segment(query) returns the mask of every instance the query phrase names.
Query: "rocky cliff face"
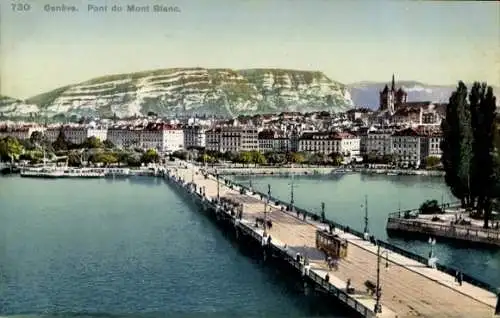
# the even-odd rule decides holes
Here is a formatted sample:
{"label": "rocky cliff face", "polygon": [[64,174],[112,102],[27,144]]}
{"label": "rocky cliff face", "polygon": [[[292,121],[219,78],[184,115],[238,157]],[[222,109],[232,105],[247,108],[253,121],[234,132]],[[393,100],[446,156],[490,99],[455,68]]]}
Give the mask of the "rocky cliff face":
{"label": "rocky cliff face", "polygon": [[5,115],[26,116],[31,113],[35,113],[39,111],[39,107],[35,105],[31,105],[19,100],[6,96],[0,95],[0,115]]}
{"label": "rocky cliff face", "polygon": [[277,69],[255,69],[243,70],[192,68],[175,68],[136,73],[106,76],[75,85],[71,85],[28,99],[23,106],[12,103],[0,104],[0,112],[6,115],[17,115],[35,111],[51,116],[59,114],[72,115],[86,115],[111,116],[115,114],[120,117],[145,114],[153,112],[163,115],[182,114],[225,114],[230,115],[264,113],[269,112],[324,110],[338,112],[347,110],[353,106],[349,93],[346,86],[331,80],[321,72],[315,72]]}

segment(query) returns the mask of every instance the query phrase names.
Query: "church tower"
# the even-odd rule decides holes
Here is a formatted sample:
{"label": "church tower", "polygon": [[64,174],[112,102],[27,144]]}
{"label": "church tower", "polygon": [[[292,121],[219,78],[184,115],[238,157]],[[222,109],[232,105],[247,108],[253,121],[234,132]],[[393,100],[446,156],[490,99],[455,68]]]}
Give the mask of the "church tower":
{"label": "church tower", "polygon": [[392,115],[394,114],[395,110],[396,89],[395,86],[395,77],[393,73],[392,78],[391,87],[390,91],[389,88],[386,84],[384,88],[380,93],[379,103],[380,105],[379,111],[384,111],[386,110]]}

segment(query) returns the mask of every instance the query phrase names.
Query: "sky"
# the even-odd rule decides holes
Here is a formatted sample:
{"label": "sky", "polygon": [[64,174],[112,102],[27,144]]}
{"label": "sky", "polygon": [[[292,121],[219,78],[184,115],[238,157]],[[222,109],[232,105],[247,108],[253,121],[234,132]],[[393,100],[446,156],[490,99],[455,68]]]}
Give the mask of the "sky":
{"label": "sky", "polygon": [[[0,1],[0,94],[23,99],[63,86],[84,81],[98,76],[172,67],[243,68],[281,68],[323,71],[331,79],[347,84],[362,81],[389,81],[394,72],[400,80],[414,80],[431,84],[455,84],[459,80],[470,82],[475,80],[486,81],[491,85],[500,86],[500,3],[471,1],[335,0],[137,0],[65,0],[66,5],[75,5],[79,12],[47,12],[45,5],[62,5],[62,0]],[[127,12],[127,4],[141,6],[159,4],[178,7],[181,12]],[[107,12],[88,11],[88,4],[107,5]],[[13,10],[11,2],[30,4],[30,9],[26,11]],[[123,12],[111,12],[112,5],[122,5]]]}

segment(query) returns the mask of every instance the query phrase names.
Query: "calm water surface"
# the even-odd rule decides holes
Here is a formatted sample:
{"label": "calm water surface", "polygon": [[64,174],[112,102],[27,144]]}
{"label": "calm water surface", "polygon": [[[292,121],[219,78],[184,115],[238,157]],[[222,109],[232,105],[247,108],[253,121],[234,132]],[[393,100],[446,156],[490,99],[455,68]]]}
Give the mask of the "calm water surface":
{"label": "calm water surface", "polygon": [[97,180],[39,180],[14,177],[0,177],[0,315],[58,313],[89,313],[101,315],[131,313],[154,317],[296,317],[319,315],[340,316],[332,313],[339,309],[321,307],[317,298],[303,296],[297,288],[273,270],[244,255],[203,215],[188,205],[164,183],[153,179],[142,179],[119,181]]}
{"label": "calm water surface", "polygon": [[[452,196],[441,178],[418,176],[400,176],[345,174],[346,175],[310,176],[294,177],[294,197],[295,205],[320,214],[321,208],[321,202],[325,202],[325,213],[328,218],[361,231],[364,229],[364,205],[365,195],[368,195],[369,226],[370,232],[376,236],[426,257],[430,250],[429,244],[423,241],[396,239],[388,239],[385,229],[388,213],[401,210],[418,208],[423,201],[430,199],[447,202],[457,201]],[[500,286],[500,251],[461,247],[457,244],[441,243],[438,238],[435,251],[441,263],[455,267],[495,286]],[[233,178],[237,182],[248,185],[251,181],[253,187],[267,193],[267,184],[271,185],[272,195],[283,200],[290,201],[291,177],[252,177],[242,176]]]}

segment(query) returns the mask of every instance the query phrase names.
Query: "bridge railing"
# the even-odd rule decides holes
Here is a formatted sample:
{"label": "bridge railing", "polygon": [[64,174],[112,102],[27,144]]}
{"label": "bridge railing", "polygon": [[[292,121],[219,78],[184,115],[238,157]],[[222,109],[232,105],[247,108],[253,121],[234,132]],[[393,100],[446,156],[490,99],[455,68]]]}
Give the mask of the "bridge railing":
{"label": "bridge railing", "polygon": [[[320,286],[331,294],[335,295],[338,299],[344,302],[349,306],[354,309],[365,317],[375,317],[374,312],[369,308],[363,305],[353,298],[346,292],[336,287],[332,284],[311,270],[309,270],[308,275],[316,284]],[[304,271],[304,265],[286,252],[278,248],[273,246],[275,251],[279,253],[283,258],[283,259],[289,263],[299,271]]]}
{"label": "bridge railing", "polygon": [[[393,244],[378,239],[379,244],[386,249],[402,255],[408,258],[416,261],[427,266],[428,262],[428,259],[420,255],[405,250]],[[480,288],[485,289],[496,294],[497,290],[495,287],[468,274],[462,272],[464,281]],[[327,219],[322,223],[328,224],[354,235],[364,240],[364,233],[363,233],[348,226],[343,225],[332,220]],[[263,198],[268,196],[264,193],[253,189],[252,190],[245,186],[228,179],[224,179],[219,176],[220,179],[244,189],[262,196]],[[455,274],[458,270],[450,266],[437,263],[436,265],[437,269],[450,275],[455,276]],[[301,208],[294,206],[295,210],[306,215],[308,217],[314,220],[321,220],[320,216]],[[270,200],[271,201],[281,205],[289,206],[289,203],[271,195]]]}
{"label": "bridge railing", "polygon": [[[420,215],[420,210],[421,209],[417,208],[415,209],[403,210],[389,213],[389,218],[404,218],[409,219],[418,217],[419,213]],[[451,201],[453,202],[448,202],[443,204],[439,204],[439,207],[450,208],[457,208],[461,206],[461,202],[459,201]]]}

